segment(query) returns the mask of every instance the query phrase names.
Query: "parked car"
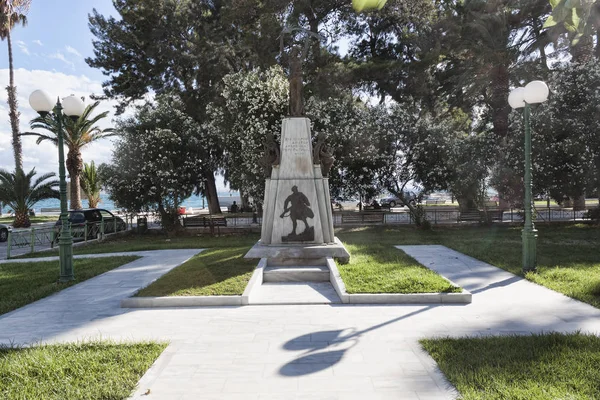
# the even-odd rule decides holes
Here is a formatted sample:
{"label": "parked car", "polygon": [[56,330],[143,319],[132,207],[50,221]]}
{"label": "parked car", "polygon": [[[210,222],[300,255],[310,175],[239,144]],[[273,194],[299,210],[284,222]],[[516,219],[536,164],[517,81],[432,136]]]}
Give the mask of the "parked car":
{"label": "parked car", "polygon": [[[69,211],[69,220],[71,224],[71,232],[74,240],[85,240],[87,231],[87,239],[97,239],[102,232],[102,228],[104,233],[111,233],[127,230],[127,225],[120,217],[116,216],[109,211],[104,209],[95,208],[93,209],[73,210]],[[60,219],[55,223],[55,244],[58,240],[62,224]]]}
{"label": "parked car", "polygon": [[12,227],[8,225],[2,224],[0,224],[0,242],[6,242],[8,239],[8,234],[12,229]]}
{"label": "parked car", "polygon": [[[389,207],[404,206],[405,204],[398,198],[394,196],[390,196],[390,197],[381,198],[379,202],[380,206],[383,207]],[[416,195],[410,192],[406,192],[404,196],[408,201],[411,205],[417,204],[416,203]]]}

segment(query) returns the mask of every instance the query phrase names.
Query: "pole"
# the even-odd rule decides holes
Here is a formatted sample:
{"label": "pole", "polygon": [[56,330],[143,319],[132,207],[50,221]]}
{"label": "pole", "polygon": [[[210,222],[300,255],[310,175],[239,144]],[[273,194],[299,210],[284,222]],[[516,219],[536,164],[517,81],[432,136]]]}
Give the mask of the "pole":
{"label": "pole", "polygon": [[61,215],[61,233],[59,239],[60,275],[59,282],[66,282],[74,280],[72,247],[73,243],[70,226],[68,218],[67,195],[64,157],[62,120],[63,116],[62,110],[62,106],[59,98],[56,107],[56,111],[58,130],[59,169],[60,191]]}
{"label": "pole", "polygon": [[523,245],[522,262],[522,269],[524,273],[536,270],[536,250],[537,230],[535,229],[532,217],[532,174],[531,151],[530,107],[526,102],[524,109],[525,139],[525,175],[524,177],[525,191],[524,195],[525,219],[524,227],[522,231],[522,241]]}

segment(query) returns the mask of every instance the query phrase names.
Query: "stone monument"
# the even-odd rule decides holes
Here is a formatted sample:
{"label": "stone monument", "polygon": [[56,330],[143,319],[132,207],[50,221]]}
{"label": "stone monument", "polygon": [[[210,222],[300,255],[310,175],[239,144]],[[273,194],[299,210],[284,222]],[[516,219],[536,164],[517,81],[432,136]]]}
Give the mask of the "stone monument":
{"label": "stone monument", "polygon": [[[272,135],[268,135],[265,142],[265,154],[261,160],[266,176],[261,237],[260,241],[246,254],[246,258],[268,258],[270,264],[279,262],[297,264],[304,261],[334,257],[347,261],[350,255],[342,244],[334,235],[332,211],[328,180],[328,174],[334,162],[334,158],[325,142],[325,137],[321,133],[313,148],[311,136],[310,120],[304,116],[304,104],[302,96],[302,61],[306,56],[309,45],[305,45],[302,53],[296,47],[291,50],[289,60],[289,75],[290,91],[289,110],[290,116],[282,121],[281,146],[277,145]],[[286,29],[282,34],[293,30]]]}

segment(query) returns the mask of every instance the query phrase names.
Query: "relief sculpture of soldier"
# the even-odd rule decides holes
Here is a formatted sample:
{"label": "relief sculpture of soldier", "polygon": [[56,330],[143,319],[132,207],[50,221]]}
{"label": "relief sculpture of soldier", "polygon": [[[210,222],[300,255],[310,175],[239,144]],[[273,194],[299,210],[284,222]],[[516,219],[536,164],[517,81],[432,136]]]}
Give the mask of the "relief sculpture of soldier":
{"label": "relief sculpture of soldier", "polygon": [[280,149],[278,144],[276,143],[272,133],[268,131],[264,143],[264,154],[259,163],[263,168],[264,174],[266,178],[271,178],[272,166],[278,166],[280,163]]}
{"label": "relief sculpture of soldier", "polygon": [[313,149],[313,164],[321,166],[322,177],[328,177],[332,166],[335,160],[329,149],[329,148],[325,142],[325,136],[323,132],[320,132],[318,136],[317,141]]}
{"label": "relief sculpture of soldier", "polygon": [[[314,213],[310,207],[310,203],[307,197],[301,192],[299,192],[297,186],[294,185],[291,189],[293,193],[287,197],[284,202],[284,210],[280,217],[283,218],[290,217],[292,221],[292,232],[286,236],[282,236],[282,242],[307,241],[314,241],[314,227],[309,226],[307,220],[309,218],[314,218]],[[298,219],[304,223],[304,231],[300,233],[297,233],[297,223]]]}

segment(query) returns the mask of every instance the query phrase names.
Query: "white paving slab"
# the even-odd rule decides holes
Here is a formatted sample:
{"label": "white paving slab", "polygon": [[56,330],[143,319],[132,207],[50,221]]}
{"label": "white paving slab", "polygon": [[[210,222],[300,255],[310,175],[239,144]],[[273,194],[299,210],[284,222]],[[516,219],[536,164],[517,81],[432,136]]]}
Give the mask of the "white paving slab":
{"label": "white paving slab", "polygon": [[318,304],[341,303],[341,301],[330,282],[272,282],[270,283],[264,283],[260,286],[255,288],[252,294],[250,304],[254,305],[275,304]]}
{"label": "white paving slab", "polygon": [[[451,399],[456,395],[432,360],[420,347],[417,340],[425,337],[479,335],[557,331],[570,332],[577,330],[600,333],[600,310],[569,298],[442,246],[401,246],[402,250],[473,293],[473,302],[467,305],[311,305],[138,309],[120,309],[113,285],[103,289],[107,301],[89,302],[89,290],[101,290],[97,281],[87,286],[80,284],[59,294],[0,317],[0,341],[27,343],[40,339],[51,342],[71,341],[98,337],[129,341],[147,339],[169,340],[170,344],[154,365],[142,379],[133,398],[149,400],[164,399],[256,399],[337,399],[341,400],[390,399]],[[144,257],[136,262],[135,273],[127,274],[127,279],[141,282],[163,264],[171,264],[190,255],[182,250],[173,250],[168,253]],[[150,395],[142,396],[149,389]]]}

